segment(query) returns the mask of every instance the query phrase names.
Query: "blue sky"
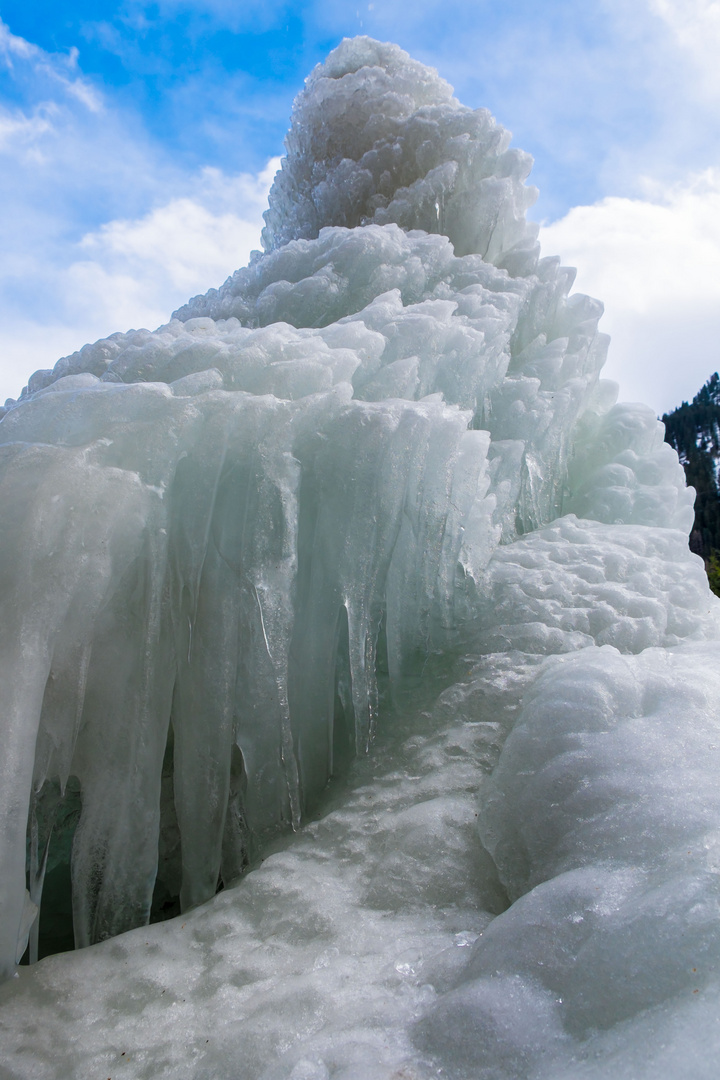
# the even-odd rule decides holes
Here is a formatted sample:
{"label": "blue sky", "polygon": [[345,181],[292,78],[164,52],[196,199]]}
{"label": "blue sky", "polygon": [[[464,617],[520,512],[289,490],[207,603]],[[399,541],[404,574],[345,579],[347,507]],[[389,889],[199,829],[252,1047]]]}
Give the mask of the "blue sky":
{"label": "blue sky", "polygon": [[625,397],[646,399],[659,412],[692,395],[720,363],[720,78],[720,3],[716,0],[547,0],[418,0],[293,2],[206,0],[80,0],[62,5],[44,0],[0,0],[0,321],[0,396],[16,395],[31,371],[100,336],[136,325],[156,326],[190,295],[220,283],[258,244],[260,217],[295,95],[308,71],[344,36],[362,32],[398,43],[451,81],[464,104],[488,107],[536,161],[533,178],[541,193],[533,215],[543,223],[543,249],[579,267],[577,287],[606,301],[605,327],[614,337],[608,374],[619,380]]}

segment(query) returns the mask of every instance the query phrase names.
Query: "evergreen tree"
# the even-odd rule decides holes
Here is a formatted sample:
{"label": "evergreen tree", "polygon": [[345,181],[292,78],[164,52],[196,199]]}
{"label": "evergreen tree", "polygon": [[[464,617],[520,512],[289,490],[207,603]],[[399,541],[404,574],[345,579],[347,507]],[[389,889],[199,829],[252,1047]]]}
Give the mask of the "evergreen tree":
{"label": "evergreen tree", "polygon": [[680,407],[662,417],[665,428],[665,440],[676,449],[685,471],[687,483],[696,489],[695,519],[690,538],[690,548],[704,559],[711,587],[720,596],[720,377],[716,371],[689,404],[684,401]]}

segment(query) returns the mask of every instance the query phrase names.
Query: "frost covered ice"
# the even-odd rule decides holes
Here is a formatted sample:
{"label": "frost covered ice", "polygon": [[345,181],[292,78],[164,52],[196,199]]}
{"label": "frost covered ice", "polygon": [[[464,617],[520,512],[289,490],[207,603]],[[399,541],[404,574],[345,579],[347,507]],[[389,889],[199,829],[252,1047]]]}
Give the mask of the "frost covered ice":
{"label": "frost covered ice", "polygon": [[0,1072],[24,1080],[79,1077],[277,1080],[714,1078],[720,1043],[720,607],[686,541],[694,514],[682,469],[649,408],[615,403],[617,388],[599,378],[608,340],[597,330],[601,304],[571,291],[573,272],[540,254],[527,211],[529,160],[485,111],[461,107],[444,81],[393,45],[346,39],[312,74],[296,102],[285,160],[272,188],[261,253],[217,290],[193,299],[159,330],[115,334],[35,374],[0,422],[3,738],[0,850],[0,964],[9,977],[21,956],[48,952],[69,864],[76,950],[23,967],[0,990]]}

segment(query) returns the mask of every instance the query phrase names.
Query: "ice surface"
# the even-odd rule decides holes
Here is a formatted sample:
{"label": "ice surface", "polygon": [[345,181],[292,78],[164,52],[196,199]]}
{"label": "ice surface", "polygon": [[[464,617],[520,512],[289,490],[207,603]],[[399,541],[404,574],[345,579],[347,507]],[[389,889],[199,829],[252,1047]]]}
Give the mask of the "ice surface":
{"label": "ice surface", "polygon": [[473,1080],[714,1077],[720,1042],[720,795],[720,607],[687,543],[693,496],[651,410],[615,401],[617,388],[599,378],[608,342],[597,330],[601,304],[571,291],[573,272],[540,254],[525,213],[535,193],[525,185],[530,163],[486,111],[461,107],[445,82],[394,46],[362,38],[344,42],[310,76],[296,103],[286,156],[270,197],[263,254],[156,330],[114,334],[35,374],[0,422],[3,726],[0,802],[0,965],[11,977],[17,957],[66,947],[71,874],[73,940],[84,949],[25,966],[0,990],[0,1073],[25,1080],[76,1077],[280,1080]]}

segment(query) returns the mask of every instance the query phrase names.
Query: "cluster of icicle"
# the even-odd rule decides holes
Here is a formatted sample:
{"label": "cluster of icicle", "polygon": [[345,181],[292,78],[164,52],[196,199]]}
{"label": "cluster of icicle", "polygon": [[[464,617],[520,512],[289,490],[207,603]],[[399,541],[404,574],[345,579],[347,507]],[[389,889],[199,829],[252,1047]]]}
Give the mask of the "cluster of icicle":
{"label": "cluster of icicle", "polygon": [[[597,329],[602,305],[570,291],[574,272],[539,254],[535,228],[524,219],[535,192],[524,184],[531,164],[486,111],[461,107],[445,82],[395,47],[360,38],[345,42],[311,75],[296,102],[286,156],[272,188],[262,253],[219,288],[191,301],[158,330],[114,334],[35,374],[0,423],[2,744],[0,815],[0,961],[7,976],[34,935],[52,837],[72,823],[73,920],[76,945],[83,946],[147,923],[158,883],[188,911],[238,876],[280,829],[301,824],[332,776],[372,741],[379,706],[390,712],[431,661],[436,676],[463,654],[524,673],[528,705],[502,755],[481,811],[481,833],[511,900],[549,881],[562,897],[543,900],[561,923],[574,903],[586,906],[563,949],[586,948],[591,899],[600,885],[622,905],[638,888],[644,858],[659,875],[664,849],[691,846],[684,828],[717,812],[718,794],[677,807],[676,820],[643,793],[645,817],[634,815],[623,783],[649,784],[629,733],[626,759],[643,775],[630,783],[616,755],[594,777],[592,753],[603,727],[670,708],[689,713],[687,680],[672,680],[668,666],[693,667],[671,650],[716,648],[719,619],[698,561],[685,551],[693,504],[678,463],[649,408],[615,404],[616,387],[599,379],[608,341]],[[558,995],[558,960],[528,976],[543,992],[526,1014],[548,1029],[546,993]],[[432,1053],[454,1038],[450,1004],[423,1029]],[[506,943],[490,964],[499,976],[520,956],[523,931]],[[611,886],[610,855],[624,844],[636,869]],[[550,654],[574,654],[567,668],[540,663]],[[593,1012],[580,986],[569,1012]],[[601,885],[577,867],[603,861]],[[607,926],[595,938],[601,982]],[[642,653],[642,672],[627,674],[632,655]],[[506,997],[514,984],[506,974],[496,982]],[[574,731],[587,713],[589,735]],[[556,883],[575,873],[569,893]]]}

